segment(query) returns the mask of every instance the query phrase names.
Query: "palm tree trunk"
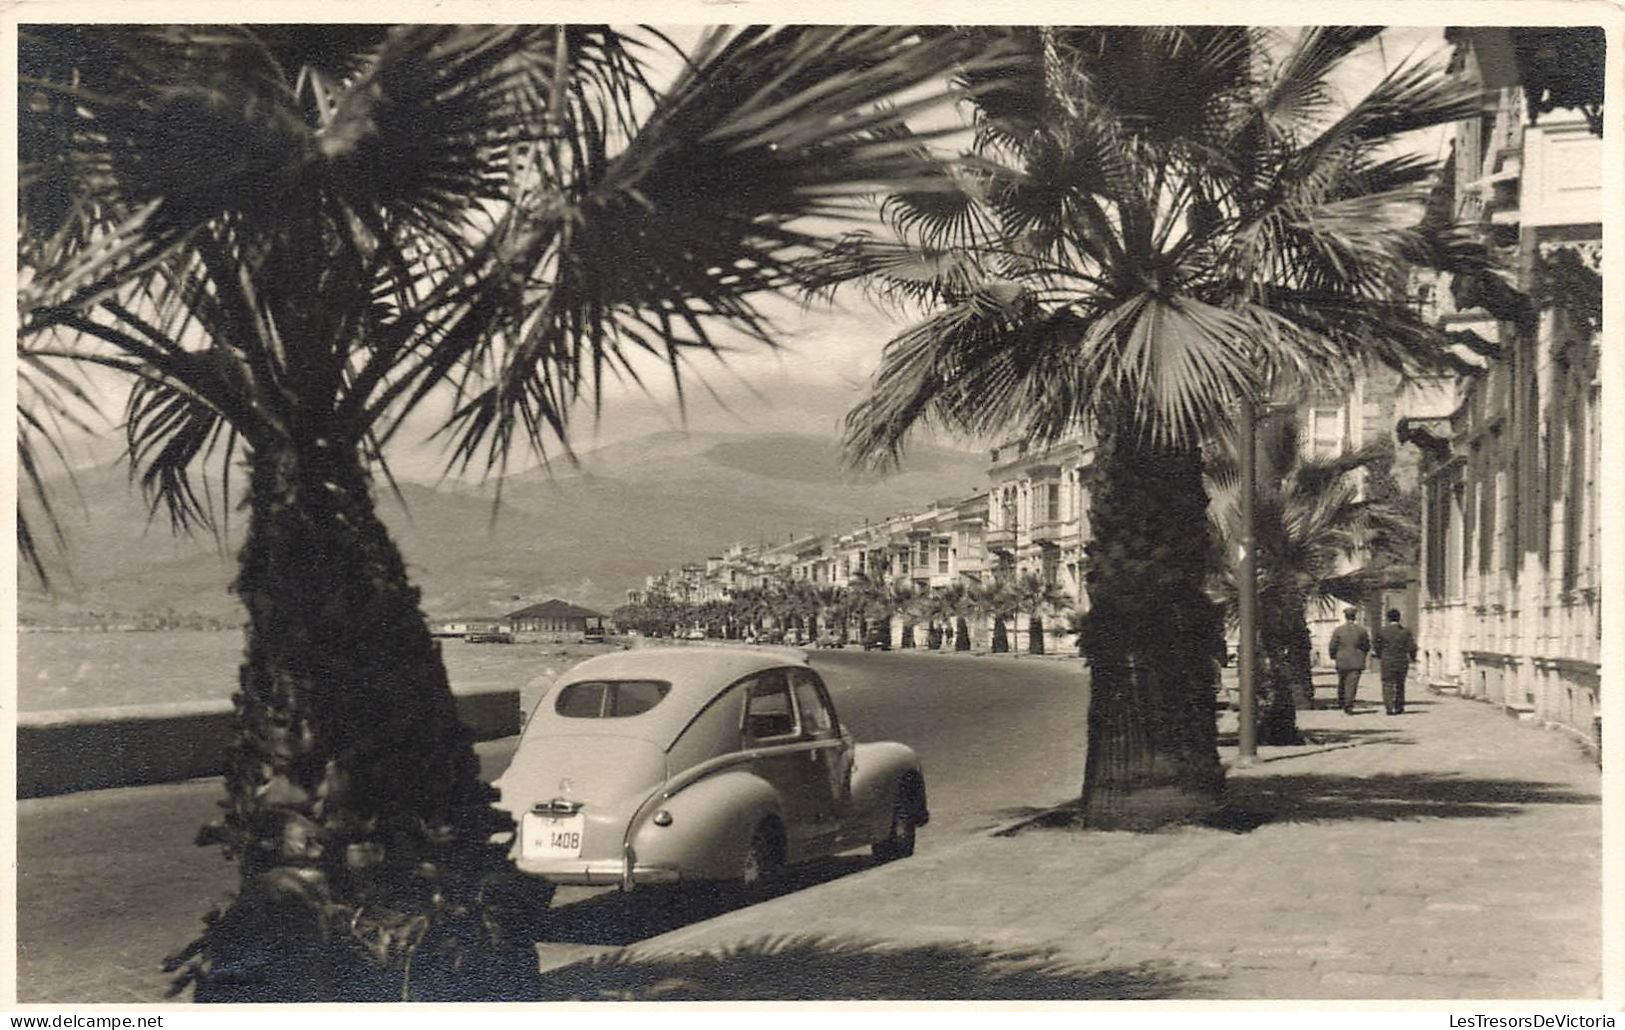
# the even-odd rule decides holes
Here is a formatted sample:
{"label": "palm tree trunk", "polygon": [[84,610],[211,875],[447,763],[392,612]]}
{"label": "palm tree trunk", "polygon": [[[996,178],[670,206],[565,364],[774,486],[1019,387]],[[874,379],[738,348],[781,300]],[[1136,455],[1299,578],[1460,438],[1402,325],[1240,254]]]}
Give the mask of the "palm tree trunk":
{"label": "palm tree trunk", "polygon": [[1044,626],[1041,616],[1035,613],[1029,617],[1029,654],[1041,655],[1045,653],[1044,632]]}
{"label": "palm tree trunk", "polygon": [[971,650],[970,632],[967,620],[961,616],[956,619],[956,633],[954,649],[960,652]]}
{"label": "palm tree trunk", "polygon": [[526,940],[501,941],[482,928],[481,890],[499,885],[509,864],[491,836],[513,830],[511,819],[490,807],[494,792],[482,782],[470,735],[459,721],[438,648],[430,636],[399,553],[373,509],[369,481],[354,451],[309,438],[255,451],[251,460],[251,517],[234,588],[247,610],[245,661],[241,667],[222,821],[201,833],[200,842],[217,842],[240,864],[240,886],[231,903],[171,965],[192,961],[180,982],[195,981],[197,1001],[381,1000],[490,997],[522,992],[536,969]]}
{"label": "palm tree trunk", "polygon": [[991,652],[996,653],[1005,653],[1009,651],[1009,644],[1004,620],[1002,616],[996,615],[993,621],[991,644]]}
{"label": "palm tree trunk", "polygon": [[1092,674],[1082,812],[1088,827],[1132,829],[1204,817],[1216,811],[1224,783],[1216,745],[1215,706],[1219,664],[1224,651],[1221,610],[1202,589],[1211,552],[1200,450],[1164,447],[1115,434],[1100,451],[1097,488],[1092,499],[1093,538],[1088,586],[1092,607],[1082,620],[1080,644]]}
{"label": "palm tree trunk", "polygon": [[1260,598],[1262,615],[1260,631],[1264,661],[1258,723],[1258,744],[1274,746],[1292,746],[1304,742],[1296,724],[1297,699],[1304,694],[1310,682],[1312,657],[1311,637],[1304,616],[1306,598],[1298,591],[1271,592]]}

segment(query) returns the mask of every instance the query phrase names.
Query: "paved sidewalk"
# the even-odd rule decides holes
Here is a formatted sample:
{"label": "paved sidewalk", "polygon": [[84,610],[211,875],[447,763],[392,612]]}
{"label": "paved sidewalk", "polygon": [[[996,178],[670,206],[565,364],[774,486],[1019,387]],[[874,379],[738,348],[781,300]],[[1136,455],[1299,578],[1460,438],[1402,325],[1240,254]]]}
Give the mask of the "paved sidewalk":
{"label": "paved sidewalk", "polygon": [[[671,956],[776,937],[779,949],[787,932],[893,947],[985,948],[1026,952],[1043,958],[1057,988],[1054,997],[1327,998],[1598,998],[1601,993],[1601,821],[1599,773],[1592,761],[1569,738],[1514,721],[1487,704],[1422,695],[1402,717],[1323,710],[1299,714],[1314,745],[1261,751],[1264,762],[1230,774],[1231,802],[1261,820],[1251,830],[1188,828],[1147,835],[1032,828],[1011,836],[975,838],[958,847],[854,874],[641,942],[618,956],[623,963],[682,968]],[[1030,977],[1021,996],[1036,994]]]}

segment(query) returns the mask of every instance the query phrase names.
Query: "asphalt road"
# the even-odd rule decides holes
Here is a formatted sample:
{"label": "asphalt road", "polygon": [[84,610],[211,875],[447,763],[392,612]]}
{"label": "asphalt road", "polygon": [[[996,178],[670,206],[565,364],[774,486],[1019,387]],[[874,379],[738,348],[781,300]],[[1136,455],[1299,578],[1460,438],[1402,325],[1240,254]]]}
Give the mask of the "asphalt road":
{"label": "asphalt road", "polygon": [[[197,827],[212,817],[220,786],[213,781],[95,792],[19,802],[17,860],[18,995],[20,1001],[158,1001],[166,977],[157,969],[163,955],[192,937],[204,912],[234,886],[234,869],[212,849],[192,845]],[[815,652],[812,664],[824,675],[842,720],[860,740],[898,739],[917,749],[926,775],[932,820],[919,836],[922,854],[1074,795],[1081,783],[1087,686],[1079,661],[846,651]],[[652,905],[604,892],[560,891],[558,923],[542,946],[543,960],[568,961],[585,950],[625,944],[719,914],[741,903],[735,895],[686,892]],[[870,865],[867,856],[836,859],[801,872],[782,886],[787,890],[859,871]],[[505,767],[513,745],[511,740],[480,747],[488,776]]]}

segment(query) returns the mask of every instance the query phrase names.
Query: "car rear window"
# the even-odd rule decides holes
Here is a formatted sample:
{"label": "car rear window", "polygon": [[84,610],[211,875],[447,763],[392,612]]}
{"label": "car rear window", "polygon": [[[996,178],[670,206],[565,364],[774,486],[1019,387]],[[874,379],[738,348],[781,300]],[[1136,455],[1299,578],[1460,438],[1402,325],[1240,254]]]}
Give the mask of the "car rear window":
{"label": "car rear window", "polygon": [[554,705],[555,713],[571,718],[613,718],[635,716],[653,708],[670,692],[670,684],[662,681],[642,680],[620,681],[585,681],[568,685],[560,691]]}

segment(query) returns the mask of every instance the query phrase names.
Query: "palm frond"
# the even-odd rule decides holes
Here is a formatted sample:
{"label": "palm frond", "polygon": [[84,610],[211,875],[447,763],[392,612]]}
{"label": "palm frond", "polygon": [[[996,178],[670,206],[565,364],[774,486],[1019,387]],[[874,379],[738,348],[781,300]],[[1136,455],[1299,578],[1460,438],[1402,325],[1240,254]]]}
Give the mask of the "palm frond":
{"label": "palm frond", "polygon": [[[887,130],[944,98],[942,91],[890,105],[892,97],[943,78],[969,56],[953,35],[902,28],[807,27],[779,30],[754,28],[703,45],[695,62],[642,123],[623,152],[582,152],[568,191],[515,227],[517,264],[527,272],[512,298],[490,305],[488,331],[441,339],[436,359],[478,363],[483,385],[467,394],[454,427],[457,460],[467,463],[483,452],[487,469],[497,468],[517,439],[536,446],[544,433],[567,423],[569,407],[582,398],[596,402],[606,369],[629,370],[629,356],[643,349],[661,355],[680,385],[684,351],[718,351],[713,327],[724,324],[767,346],[774,338],[751,298],[796,284],[805,258],[817,251],[820,240],[801,224],[810,218],[849,219],[874,189],[933,189],[943,183],[934,160],[921,159],[918,137],[899,138]],[[502,321],[517,299],[530,314],[518,322]],[[483,343],[499,327],[506,344],[498,354]]]}
{"label": "palm frond", "polygon": [[845,449],[849,463],[884,468],[898,462],[913,429],[927,425],[976,436],[1010,424],[1025,424],[1037,439],[1056,439],[1087,410],[1093,369],[1088,367],[1089,352],[1081,347],[1088,325],[1070,310],[1044,312],[1013,284],[992,284],[958,305],[938,313],[888,343],[868,396],[846,416]]}
{"label": "palm frond", "polygon": [[[231,466],[241,455],[243,439],[219,411],[191,393],[177,390],[160,376],[138,377],[129,395],[124,418],[131,478],[137,479],[149,502],[151,517],[163,508],[175,533],[187,533],[199,528],[209,531],[223,547],[229,526]],[[212,458],[219,461],[218,488],[205,466]],[[217,359],[202,353],[191,359],[205,365]]]}
{"label": "palm frond", "polygon": [[1234,397],[1252,389],[1261,345],[1252,323],[1235,313],[1188,298],[1149,298],[1127,331],[1123,348],[1108,368],[1121,395],[1138,401],[1134,413],[1141,431],[1165,442],[1197,441]]}
{"label": "palm frond", "polygon": [[[52,586],[43,551],[47,539],[60,551],[67,543],[49,483],[48,468],[53,465],[68,472],[68,481],[77,492],[64,442],[67,433],[89,434],[93,431],[88,420],[97,410],[90,396],[71,371],[56,367],[50,358],[25,347],[18,348],[16,425],[19,484],[27,490],[28,504],[19,501],[16,523],[18,555],[43,586]],[[40,536],[41,523],[48,534]]]}
{"label": "palm frond", "polygon": [[798,273],[804,291],[814,296],[831,294],[840,286],[856,280],[875,299],[901,308],[963,302],[992,274],[984,265],[984,251],[977,249],[945,249],[912,245],[902,240],[882,240],[865,231],[844,235],[834,246],[804,263]]}
{"label": "palm frond", "polygon": [[1296,127],[1322,118],[1334,101],[1327,79],[1340,63],[1358,47],[1381,32],[1379,26],[1314,26],[1297,33],[1293,38],[1287,54],[1275,64],[1265,82],[1265,90],[1257,106],[1258,114],[1265,124],[1279,132],[1291,133]]}

